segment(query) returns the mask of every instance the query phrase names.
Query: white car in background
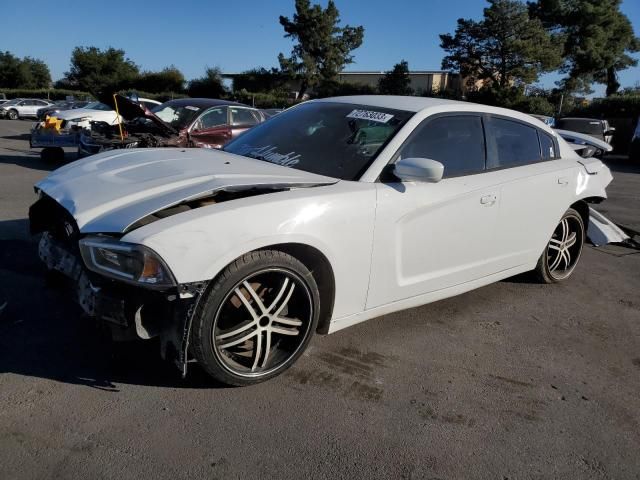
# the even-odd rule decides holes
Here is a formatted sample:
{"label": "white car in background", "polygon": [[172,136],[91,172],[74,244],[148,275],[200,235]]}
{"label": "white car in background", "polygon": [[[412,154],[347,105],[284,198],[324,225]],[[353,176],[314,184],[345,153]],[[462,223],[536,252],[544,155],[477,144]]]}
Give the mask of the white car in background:
{"label": "white car in background", "polygon": [[[60,128],[71,130],[89,128],[90,122],[95,121],[105,122],[111,125],[116,125],[124,120],[118,115],[114,109],[105,103],[99,102],[93,102],[82,108],[58,112],[55,117],[64,121]],[[137,101],[142,104],[148,109],[160,105],[160,102],[144,98],[138,98]]]}
{"label": "white car in background", "polygon": [[53,103],[47,100],[24,98],[17,98],[5,102],[0,105],[0,117],[5,117],[12,120],[28,117],[37,117],[37,113],[40,108],[42,108],[53,105]]}
{"label": "white car in background", "polygon": [[233,140],[220,151],[197,149],[152,149],[103,152],[58,169],[35,186],[40,198],[30,209],[31,231],[42,232],[39,255],[49,269],[60,271],[76,281],[78,301],[86,312],[110,324],[115,337],[161,338],[163,356],[173,358],[185,374],[188,360],[196,360],[215,378],[231,385],[247,385],[268,379],[287,369],[303,352],[315,332],[331,333],[371,318],[456,295],[531,270],[544,284],[564,281],[572,274],[581,256],[589,215],[588,204],[603,201],[612,176],[601,160],[580,158],[555,131],[528,115],[509,110],[467,103],[419,97],[356,96],[315,100],[290,108]]}

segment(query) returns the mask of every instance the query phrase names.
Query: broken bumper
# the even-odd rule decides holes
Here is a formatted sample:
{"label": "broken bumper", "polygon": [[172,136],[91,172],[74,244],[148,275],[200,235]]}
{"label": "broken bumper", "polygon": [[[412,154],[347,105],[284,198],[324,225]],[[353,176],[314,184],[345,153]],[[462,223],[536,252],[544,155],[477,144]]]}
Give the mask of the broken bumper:
{"label": "broken bumper", "polygon": [[207,284],[184,284],[165,291],[156,291],[130,285],[104,278],[86,269],[79,255],[72,252],[53,238],[48,232],[44,232],[39,243],[39,256],[49,270],[58,272],[68,279],[76,301],[84,313],[101,321],[108,325],[114,340],[119,341],[159,337],[161,341],[161,351],[163,358],[172,359],[185,376],[187,356],[190,324],[198,301]]}

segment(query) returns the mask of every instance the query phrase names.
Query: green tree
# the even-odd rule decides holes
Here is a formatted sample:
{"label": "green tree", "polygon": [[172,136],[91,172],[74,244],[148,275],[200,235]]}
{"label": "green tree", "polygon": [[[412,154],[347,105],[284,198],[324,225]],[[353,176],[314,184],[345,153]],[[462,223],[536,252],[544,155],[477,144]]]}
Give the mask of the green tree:
{"label": "green tree", "polygon": [[442,67],[459,71],[463,77],[474,82],[479,80],[498,97],[507,97],[515,91],[513,87],[537,81],[541,73],[554,70],[561,63],[561,44],[555,34],[548,33],[539,18],[531,18],[526,5],[517,0],[489,0],[489,6],[485,8],[482,20],[458,19],[457,26],[454,34],[440,34],[441,46],[447,53],[442,62]]}
{"label": "green tree", "polygon": [[410,86],[411,81],[409,75],[409,70],[408,61],[403,60],[399,63],[394,65],[393,69],[391,71],[387,71],[383,77],[379,79],[378,84],[379,93],[389,95],[409,95],[413,93],[413,91]]}
{"label": "green tree", "polygon": [[220,98],[226,95],[227,91],[225,87],[221,75],[221,70],[217,67],[208,67],[205,71],[205,76],[188,81],[187,94],[192,97],[215,98]]}
{"label": "green tree", "polygon": [[7,88],[22,88],[27,89],[48,88],[51,82],[51,78],[48,66],[43,61],[29,57],[19,58],[7,51],[5,52],[0,51],[0,87]]}
{"label": "green tree", "polygon": [[139,74],[139,69],[137,65],[125,56],[124,50],[110,47],[104,51],[96,47],[75,47],[72,53],[70,69],[59,84],[69,86],[90,92],[95,95],[102,94],[109,94],[124,89],[132,87]]}
{"label": "green tree", "polygon": [[283,88],[288,80],[288,76],[281,71],[275,68],[268,70],[262,67],[248,70],[236,76],[233,80],[233,90],[238,91],[243,89],[249,92],[269,92]]}
{"label": "green tree", "polygon": [[140,90],[153,93],[160,93],[167,92],[182,93],[185,88],[185,77],[179,69],[172,65],[160,71],[143,71],[135,82],[135,86]]}
{"label": "green tree", "polygon": [[333,0],[329,0],[325,9],[318,5],[311,5],[310,0],[295,0],[295,7],[296,11],[292,20],[284,16],[280,16],[279,20],[285,31],[285,37],[290,38],[297,42],[289,57],[285,57],[281,52],[278,57],[281,70],[300,82],[300,89],[299,94],[303,95],[307,90],[316,86],[323,80],[334,80],[345,65],[353,63],[351,52],[362,44],[365,29],[361,26],[355,27],[348,26],[340,27],[340,16]]}
{"label": "green tree", "polygon": [[529,4],[531,13],[542,20],[549,31],[563,34],[565,38],[563,55],[565,59],[560,70],[567,75],[561,83],[567,90],[588,92],[592,82],[605,84],[607,96],[614,94],[619,90],[618,72],[639,63],[630,54],[640,51],[640,39],[635,36],[632,25],[627,16],[620,11],[621,0],[538,0]]}
{"label": "green tree", "polygon": [[26,79],[22,87],[30,89],[47,88],[51,86],[51,75],[48,66],[41,60],[28,57],[24,57],[22,61],[22,67],[25,72]]}

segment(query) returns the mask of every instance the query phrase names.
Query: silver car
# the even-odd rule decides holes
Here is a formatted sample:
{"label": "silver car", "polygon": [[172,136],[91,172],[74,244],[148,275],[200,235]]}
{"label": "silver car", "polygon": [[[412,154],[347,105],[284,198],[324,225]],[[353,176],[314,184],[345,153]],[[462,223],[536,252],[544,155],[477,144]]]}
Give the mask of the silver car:
{"label": "silver car", "polygon": [[0,116],[14,120],[25,117],[37,117],[37,111],[41,108],[48,106],[53,105],[53,102],[40,99],[17,98],[0,105]]}

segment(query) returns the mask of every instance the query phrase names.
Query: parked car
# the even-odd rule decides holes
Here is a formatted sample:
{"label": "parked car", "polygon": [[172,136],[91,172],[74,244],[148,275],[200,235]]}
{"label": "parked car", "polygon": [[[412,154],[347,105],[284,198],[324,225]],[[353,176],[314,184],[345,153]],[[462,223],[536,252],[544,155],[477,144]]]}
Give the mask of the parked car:
{"label": "parked car", "polygon": [[131,100],[117,96],[121,115],[128,120],[124,125],[124,139],[121,135],[119,128],[104,124],[93,123],[90,129],[85,130],[79,138],[79,155],[88,155],[115,148],[139,148],[172,146],[185,147],[220,148],[226,143],[253,126],[264,121],[266,117],[257,109],[238,103],[215,99],[193,98],[172,100],[156,107],[150,112]]}
{"label": "parked car", "polygon": [[284,109],[271,108],[269,109],[262,109],[261,112],[266,116],[264,117],[268,118],[272,117],[284,111]]}
{"label": "parked car", "polygon": [[[117,125],[123,121],[123,117],[119,115],[113,107],[103,102],[91,102],[82,108],[60,112],[55,116],[63,121],[62,128],[68,130],[80,130],[89,127],[91,122],[103,122],[109,125]],[[159,102],[149,99],[141,98],[137,100],[141,103],[150,102],[149,105],[154,105]]]}
{"label": "parked car", "polygon": [[552,127],[554,127],[555,123],[555,121],[554,117],[544,115],[534,114],[529,114],[533,117]]}
{"label": "parked car", "polygon": [[36,116],[38,120],[43,121],[48,116],[56,116],[59,112],[77,109],[86,107],[91,102],[87,101],[78,101],[74,100],[72,101],[64,101],[56,102],[52,105],[41,108],[38,110]]}
{"label": "parked car", "polygon": [[571,276],[581,256],[590,203],[604,200],[612,175],[600,160],[580,158],[553,130],[525,114],[500,108],[431,98],[380,96],[356,96],[314,100],[295,106],[233,140],[220,151],[200,149],[156,149],[101,153],[58,169],[35,186],[40,199],[29,209],[31,232],[41,234],[39,253],[47,268],[60,271],[75,280],[77,296],[84,311],[111,326],[117,337],[160,338],[165,357],[174,358],[184,375],[189,360],[196,360],[215,378],[231,385],[246,385],[266,380],[284,371],[300,357],[315,332],[331,333],[371,318],[456,295],[531,270],[542,283],[562,282]]}
{"label": "parked car", "polygon": [[6,102],[0,106],[0,117],[5,117],[14,120],[27,117],[37,117],[37,112],[40,108],[52,105],[54,104],[47,100],[24,98],[17,98]]}
{"label": "parked car", "polygon": [[61,125],[62,129],[69,130],[77,130],[88,127],[92,121],[101,121],[112,125],[116,125],[121,122],[121,118],[112,107],[104,103],[98,101],[89,103],[82,108],[57,112],[56,117],[63,121]]}
{"label": "parked car", "polygon": [[606,143],[611,144],[612,138],[616,128],[610,126],[607,120],[588,118],[581,118],[565,117],[556,121],[555,128],[587,134],[606,142]]}

